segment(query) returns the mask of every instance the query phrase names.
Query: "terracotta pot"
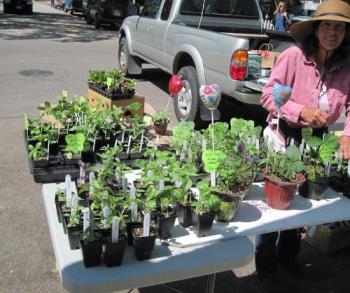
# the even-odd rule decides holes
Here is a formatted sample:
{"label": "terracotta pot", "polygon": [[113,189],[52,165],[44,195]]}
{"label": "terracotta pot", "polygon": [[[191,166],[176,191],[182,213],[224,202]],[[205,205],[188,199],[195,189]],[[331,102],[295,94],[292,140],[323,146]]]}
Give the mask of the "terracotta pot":
{"label": "terracotta pot", "polygon": [[165,135],[167,128],[168,122],[166,121],[167,122],[158,123],[154,123],[154,130],[156,134],[161,135]]}
{"label": "terracotta pot", "polygon": [[298,181],[294,182],[290,182],[278,181],[271,178],[265,175],[264,182],[265,182],[264,187],[264,191],[267,204],[272,208],[277,209],[283,210],[288,208],[292,202],[294,198],[297,189],[299,185],[305,181],[304,175],[300,174],[298,176]]}

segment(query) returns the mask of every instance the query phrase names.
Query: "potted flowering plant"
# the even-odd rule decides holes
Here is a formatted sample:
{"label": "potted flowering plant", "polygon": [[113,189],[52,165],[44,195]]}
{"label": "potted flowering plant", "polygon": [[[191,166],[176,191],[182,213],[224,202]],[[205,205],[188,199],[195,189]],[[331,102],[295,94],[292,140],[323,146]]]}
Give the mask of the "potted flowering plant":
{"label": "potted flowering plant", "polygon": [[293,201],[295,193],[299,185],[305,181],[305,176],[301,173],[304,169],[304,165],[301,159],[301,155],[298,148],[294,145],[290,145],[287,149],[285,153],[278,153],[271,150],[268,151],[267,157],[261,160],[260,164],[265,166],[264,172],[265,176],[264,181],[265,182],[264,189],[265,197],[268,205],[275,209],[287,209]]}

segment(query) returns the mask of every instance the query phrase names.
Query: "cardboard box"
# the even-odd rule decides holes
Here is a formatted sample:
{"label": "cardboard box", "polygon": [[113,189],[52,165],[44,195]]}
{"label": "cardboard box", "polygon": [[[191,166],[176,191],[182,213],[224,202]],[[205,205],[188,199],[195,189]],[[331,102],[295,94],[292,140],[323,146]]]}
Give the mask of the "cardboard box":
{"label": "cardboard box", "polygon": [[306,242],[321,252],[327,255],[334,253],[350,245],[350,221],[345,221],[339,222],[308,227],[304,240]]}
{"label": "cardboard box", "polygon": [[[111,107],[114,105],[123,109],[124,113],[124,115],[126,115],[130,113],[133,115],[139,113],[144,113],[144,107],[145,99],[144,97],[137,94],[135,94],[133,98],[129,99],[124,99],[112,100],[90,89],[88,89],[88,97],[89,107],[96,107],[102,111]],[[127,109],[126,107],[135,102],[136,102],[140,103],[141,107],[137,110]]]}

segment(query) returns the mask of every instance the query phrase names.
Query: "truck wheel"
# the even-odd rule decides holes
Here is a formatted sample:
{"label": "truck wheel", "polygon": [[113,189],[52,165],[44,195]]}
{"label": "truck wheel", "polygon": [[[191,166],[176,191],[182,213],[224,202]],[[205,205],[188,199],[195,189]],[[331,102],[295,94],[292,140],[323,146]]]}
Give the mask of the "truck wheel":
{"label": "truck wheel", "polygon": [[119,44],[119,48],[118,57],[120,70],[125,74],[128,74],[128,63],[129,53],[127,45],[126,39],[124,36],[122,39],[121,37]]}
{"label": "truck wheel", "polygon": [[182,90],[174,97],[174,107],[176,116],[179,121],[185,120],[186,121],[194,121],[197,129],[198,128],[202,127],[204,123],[200,118],[199,101],[199,84],[196,69],[192,66],[186,66],[182,68],[178,73],[181,77],[184,82],[184,86]]}

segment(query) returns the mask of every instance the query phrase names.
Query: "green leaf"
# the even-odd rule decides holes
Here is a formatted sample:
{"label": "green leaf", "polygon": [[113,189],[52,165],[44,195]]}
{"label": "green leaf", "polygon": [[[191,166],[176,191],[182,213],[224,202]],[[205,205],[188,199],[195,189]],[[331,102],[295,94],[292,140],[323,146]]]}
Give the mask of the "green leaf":
{"label": "green leaf", "polygon": [[314,136],[310,137],[306,140],[306,142],[310,147],[314,148],[318,148],[323,142],[321,138]]}
{"label": "green leaf", "polygon": [[194,130],[195,125],[193,121],[182,121],[178,124],[179,126],[180,127],[187,128],[191,130]]}
{"label": "green leaf", "polygon": [[319,156],[322,162],[325,163],[330,162],[332,160],[334,152],[334,149],[329,145],[322,144],[319,151]]}
{"label": "green leaf", "polygon": [[302,128],[301,135],[302,133],[302,137],[307,143],[307,140],[311,137],[313,132],[312,128]]}
{"label": "green leaf", "polygon": [[243,119],[233,118],[230,120],[231,132],[234,133],[241,133],[239,132],[243,131],[245,125],[245,121]]}
{"label": "green leaf", "polygon": [[301,160],[301,155],[298,148],[294,145],[292,145],[287,148],[286,154],[290,159],[295,161],[300,160]]}

